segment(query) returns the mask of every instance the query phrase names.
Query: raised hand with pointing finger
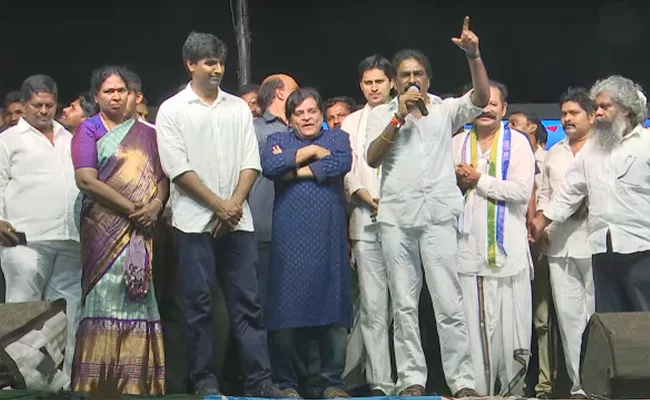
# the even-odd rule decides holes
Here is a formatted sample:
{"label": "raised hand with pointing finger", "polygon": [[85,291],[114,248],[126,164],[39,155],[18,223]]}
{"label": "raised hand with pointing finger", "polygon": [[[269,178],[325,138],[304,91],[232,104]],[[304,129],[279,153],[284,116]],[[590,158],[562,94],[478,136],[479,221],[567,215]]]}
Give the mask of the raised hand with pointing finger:
{"label": "raised hand with pointing finger", "polygon": [[480,56],[479,47],[479,39],[477,35],[469,29],[470,21],[470,17],[466,16],[464,19],[463,25],[460,37],[451,39],[453,43],[466,52],[467,56],[471,58],[476,58]]}

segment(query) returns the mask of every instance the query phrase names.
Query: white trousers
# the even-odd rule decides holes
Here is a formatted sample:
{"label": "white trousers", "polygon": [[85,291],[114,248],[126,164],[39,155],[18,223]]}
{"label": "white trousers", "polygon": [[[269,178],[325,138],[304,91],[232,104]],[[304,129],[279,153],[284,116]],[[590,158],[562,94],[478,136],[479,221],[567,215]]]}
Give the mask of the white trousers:
{"label": "white trousers", "polygon": [[66,314],[68,321],[64,366],[64,373],[71,376],[76,334],[80,316],[80,305],[82,292],[81,285],[81,275],[80,244],[73,241],[40,241],[29,243],[25,246],[3,247],[0,253],[0,260],[6,283],[6,303],[12,303],[34,301],[51,301],[63,298],[66,302]]}
{"label": "white trousers", "polygon": [[[514,276],[499,278],[460,274],[464,303],[466,308],[477,390],[481,395],[523,396],[525,376],[530,359],[530,351],[532,331],[532,299],[530,270],[526,268]],[[500,385],[499,394],[495,393],[495,385],[498,378]]]}
{"label": "white trousers", "polygon": [[395,386],[392,380],[391,371],[389,336],[390,315],[389,310],[388,273],[386,265],[379,242],[357,241],[352,248],[353,254],[356,260],[361,304],[361,312],[359,318],[359,325],[366,353],[366,379],[371,390],[378,389],[391,396]]}
{"label": "white trousers", "polygon": [[595,294],[591,258],[549,257],[550,278],[553,296],[566,363],[567,372],[572,383],[571,394],[585,394],[581,387],[579,369],[583,333],[591,316],[595,311]]}
{"label": "white trousers", "polygon": [[456,271],[457,241],[455,222],[451,220],[448,224],[432,225],[421,228],[402,228],[384,224],[380,224],[381,243],[383,254],[388,267],[388,280],[394,323],[394,340],[398,379],[397,386],[398,392],[414,384],[426,386],[427,368],[421,342],[418,317],[419,302],[423,279],[423,269],[435,313],[437,330],[439,335],[443,369],[447,383],[453,394],[463,388],[474,388],[475,384],[470,349],[466,318],[463,306],[462,293],[458,275]]}

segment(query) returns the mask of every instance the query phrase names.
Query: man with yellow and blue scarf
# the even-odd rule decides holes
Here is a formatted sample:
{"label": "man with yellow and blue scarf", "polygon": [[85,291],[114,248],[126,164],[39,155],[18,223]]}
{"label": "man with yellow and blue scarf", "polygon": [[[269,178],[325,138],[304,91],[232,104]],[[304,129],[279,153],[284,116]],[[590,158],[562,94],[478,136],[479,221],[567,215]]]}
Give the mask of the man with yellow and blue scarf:
{"label": "man with yellow and blue scarf", "polygon": [[459,273],[474,365],[477,392],[489,395],[523,395],[526,370],[529,362],[532,330],[532,303],[531,293],[532,265],[528,242],[526,219],[528,204],[532,193],[535,170],[535,157],[525,134],[505,126],[502,120],[507,111],[507,89],[502,83],[490,81],[490,99],[482,114],[475,120],[473,129],[453,137],[453,150],[458,184],[465,193],[464,210],[459,219],[458,228],[459,236],[457,269]]}

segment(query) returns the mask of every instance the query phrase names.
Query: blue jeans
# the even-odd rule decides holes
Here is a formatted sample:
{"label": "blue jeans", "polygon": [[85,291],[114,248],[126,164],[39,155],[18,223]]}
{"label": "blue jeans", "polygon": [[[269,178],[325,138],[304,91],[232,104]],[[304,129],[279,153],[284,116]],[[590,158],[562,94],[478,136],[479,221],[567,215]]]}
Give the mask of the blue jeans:
{"label": "blue jeans", "polygon": [[[292,388],[297,390],[300,388],[307,397],[320,398],[325,390],[330,387],[344,387],[342,376],[345,367],[348,331],[346,328],[333,325],[326,326],[283,329],[270,332],[270,353],[274,380],[278,385],[280,389]],[[320,355],[320,367],[316,372],[308,373],[310,344],[315,341],[317,343]]]}

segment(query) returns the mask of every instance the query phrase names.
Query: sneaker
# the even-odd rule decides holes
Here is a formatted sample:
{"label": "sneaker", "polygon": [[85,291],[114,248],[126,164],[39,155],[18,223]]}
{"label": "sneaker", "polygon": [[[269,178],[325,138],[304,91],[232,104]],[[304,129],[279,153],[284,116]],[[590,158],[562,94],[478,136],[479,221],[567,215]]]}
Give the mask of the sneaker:
{"label": "sneaker", "polygon": [[244,395],[246,397],[275,398],[286,398],[285,393],[274,385],[270,383],[266,384],[263,384],[251,390],[247,390]]}

